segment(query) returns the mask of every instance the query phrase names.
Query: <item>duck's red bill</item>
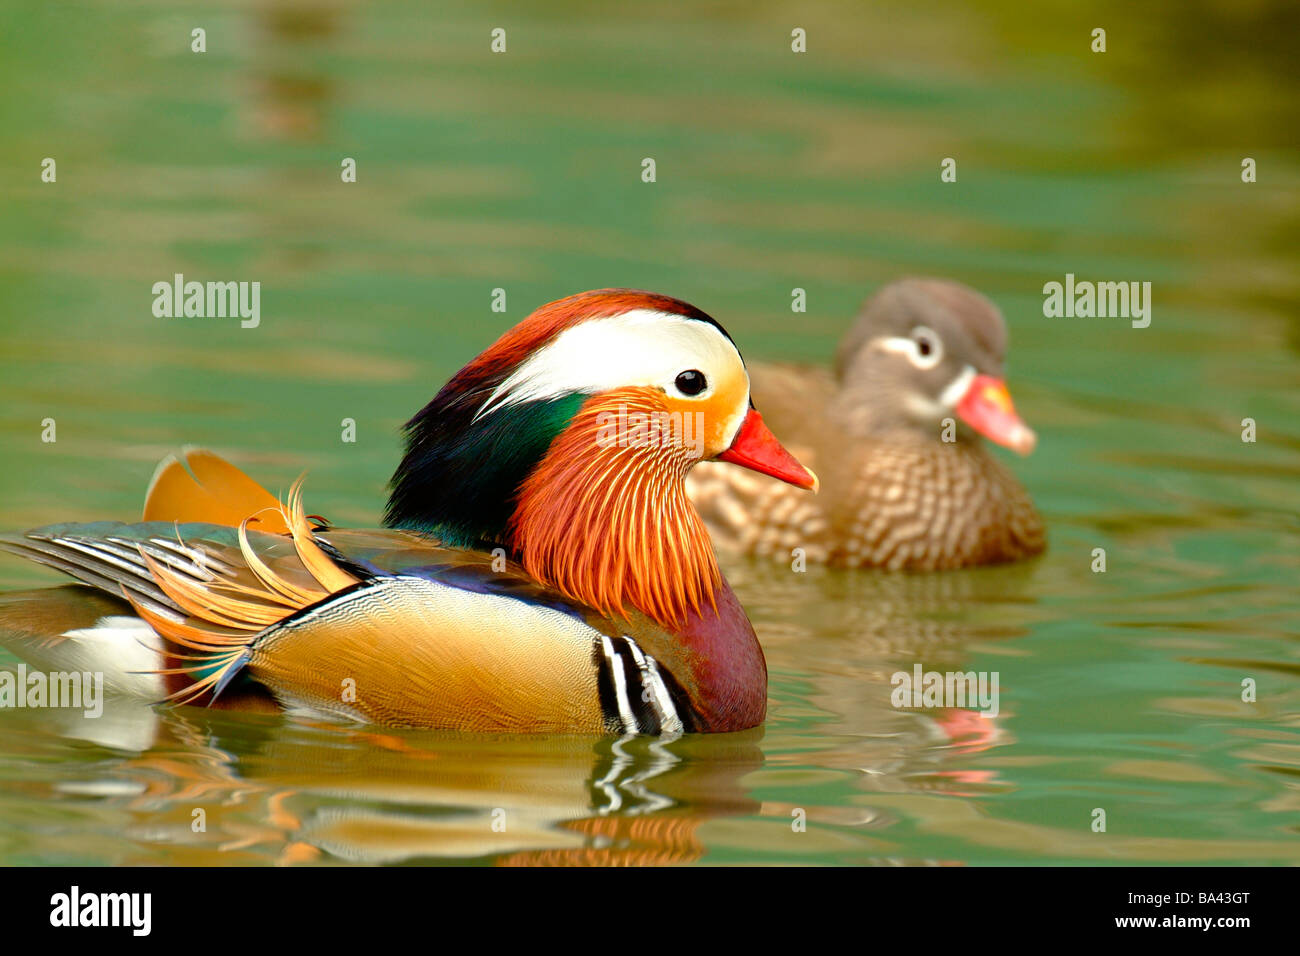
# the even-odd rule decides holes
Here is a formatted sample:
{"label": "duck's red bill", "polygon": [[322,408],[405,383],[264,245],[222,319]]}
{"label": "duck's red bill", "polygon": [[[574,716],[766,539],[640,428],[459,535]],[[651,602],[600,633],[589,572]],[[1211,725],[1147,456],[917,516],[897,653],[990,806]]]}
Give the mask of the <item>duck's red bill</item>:
{"label": "duck's red bill", "polygon": [[1002,380],[983,374],[975,376],[965,394],[956,407],[956,412],[966,424],[982,435],[1023,455],[1031,454],[1036,444],[1036,434],[1022,420],[1015,411],[1008,389]]}
{"label": "duck's red bill", "polygon": [[717,456],[717,460],[733,463],[782,480],[798,487],[817,491],[818,481],[816,475],[799,463],[779,442],[763,422],[759,413],[754,408],[750,408],[730,448]]}

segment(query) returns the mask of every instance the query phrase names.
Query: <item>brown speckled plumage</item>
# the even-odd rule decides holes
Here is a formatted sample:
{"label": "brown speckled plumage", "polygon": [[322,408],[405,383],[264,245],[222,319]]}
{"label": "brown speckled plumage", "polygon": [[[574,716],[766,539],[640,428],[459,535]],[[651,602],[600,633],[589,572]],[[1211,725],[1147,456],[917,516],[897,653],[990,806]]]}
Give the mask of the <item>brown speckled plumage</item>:
{"label": "brown speckled plumage", "polygon": [[[799,459],[819,474],[822,491],[814,497],[760,476],[703,462],[693,471],[688,491],[720,548],[790,562],[799,547],[808,561],[844,566],[928,571],[1021,560],[1039,553],[1045,548],[1043,524],[1026,491],[977,434],[958,421],[953,442],[941,440],[943,419],[957,415],[929,405],[967,367],[1000,379],[1006,331],[999,313],[987,300],[961,285],[933,280],[905,280],[886,287],[869,302],[841,346],[836,375],[824,369],[785,365],[757,365],[750,368],[753,401]],[[942,338],[945,358],[934,369],[916,369],[904,356],[879,348],[881,337],[906,335],[920,324]]]}

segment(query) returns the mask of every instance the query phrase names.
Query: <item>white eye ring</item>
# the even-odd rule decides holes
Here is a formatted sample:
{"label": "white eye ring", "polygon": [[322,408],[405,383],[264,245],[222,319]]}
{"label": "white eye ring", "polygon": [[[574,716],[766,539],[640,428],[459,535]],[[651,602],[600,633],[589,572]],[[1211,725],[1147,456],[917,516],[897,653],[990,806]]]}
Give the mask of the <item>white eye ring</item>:
{"label": "white eye ring", "polygon": [[942,361],[944,352],[941,340],[933,330],[923,326],[916,326],[908,337],[897,336],[877,339],[874,344],[885,351],[903,355],[916,367],[923,370],[932,369]]}
{"label": "white eye ring", "polygon": [[942,361],[944,352],[942,342],[934,331],[924,326],[918,326],[912,330],[909,340],[912,347],[909,351],[908,357],[915,366],[922,369],[932,369]]}

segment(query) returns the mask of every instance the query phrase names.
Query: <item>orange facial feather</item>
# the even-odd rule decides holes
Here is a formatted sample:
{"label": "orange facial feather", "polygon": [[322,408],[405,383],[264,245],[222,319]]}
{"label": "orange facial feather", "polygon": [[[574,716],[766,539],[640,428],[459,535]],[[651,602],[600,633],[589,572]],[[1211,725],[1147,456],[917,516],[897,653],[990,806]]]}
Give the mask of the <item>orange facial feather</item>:
{"label": "orange facial feather", "polygon": [[667,412],[662,393],[652,388],[632,387],[603,393],[588,400],[523,484],[507,533],[525,568],[537,579],[602,612],[626,616],[629,605],[668,629],[680,629],[690,611],[699,613],[707,603],[716,610],[715,593],[722,580],[707,531],[686,496],[683,478],[695,459],[689,447],[668,440],[636,446],[609,440],[609,421],[621,413],[653,415]]}

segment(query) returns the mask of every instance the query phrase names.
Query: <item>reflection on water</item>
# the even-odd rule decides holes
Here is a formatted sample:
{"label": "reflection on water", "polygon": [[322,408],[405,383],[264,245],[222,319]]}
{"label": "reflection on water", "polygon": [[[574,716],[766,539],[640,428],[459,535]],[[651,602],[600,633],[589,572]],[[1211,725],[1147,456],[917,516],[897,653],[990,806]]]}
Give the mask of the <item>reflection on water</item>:
{"label": "reflection on water", "polygon": [[[94,759],[84,750],[42,781],[49,797],[77,806],[89,798],[114,802],[126,818],[125,837],[140,848],[106,862],[151,863],[150,848],[187,863],[233,863],[258,858],[293,864],[328,859],[374,864],[439,859],[493,858],[505,863],[674,863],[698,860],[705,850],[695,831],[710,819],[760,812],[761,805],[739,786],[744,775],[763,764],[758,731],[707,741],[571,737],[547,738],[395,733],[183,709],[164,711],[113,700],[102,722],[69,717],[60,728],[66,737],[94,747]],[[62,714],[6,713],[5,733],[15,738],[48,737]],[[43,834],[34,840],[33,852],[48,853]],[[59,766],[58,750],[44,755]]]}
{"label": "reflection on water", "polygon": [[[1100,16],[1051,2],[1029,18],[1018,3],[799,6],[810,53],[787,53],[791,13],[779,6],[657,19],[577,5],[549,15],[510,13],[510,53],[494,57],[476,4],[253,2],[209,21],[208,55],[188,53],[189,14],[88,3],[76,24],[32,6],[0,40],[7,150],[0,270],[0,527],[135,515],[153,464],[185,441],[212,445],[277,489],[306,468],[308,506],[344,525],[375,523],[397,450],[396,428],[455,369],[536,304],[584,288],[626,284],[676,293],[715,313],[752,358],[825,361],[866,292],[906,273],[946,274],[992,295],[1008,316],[1016,404],[1042,437],[1037,454],[1013,465],[1049,522],[1050,552],[1031,564],[936,575],[856,573],[743,563],[726,569],[766,648],[771,678],[769,723],[751,734],[661,741],[402,733],[190,708],[159,710],[113,700],[94,722],[59,711],[0,710],[0,862],[128,864],[675,863],[1300,863],[1300,665],[1297,661],[1300,308],[1293,257],[1300,226],[1292,69],[1295,4],[1104,4]],[[253,334],[206,320],[160,324],[149,312],[151,283],[174,274],[262,281],[263,325]],[[1153,324],[1042,318],[1041,285],[1065,275],[1153,282]],[[890,676],[915,667],[999,673],[1000,711],[894,709]],[[46,572],[5,559],[0,589],[55,582]],[[58,188],[38,184],[25,157],[59,155]],[[1094,18],[1112,24],[1105,57],[1085,52]],[[938,157],[959,157],[958,184],[938,184]],[[59,420],[56,445],[34,440],[45,417]],[[809,313],[790,315],[792,287],[808,289]],[[644,155],[658,159],[659,183],[638,182]],[[1239,182],[1244,155],[1259,160],[1259,183]],[[496,286],[509,290],[508,315],[487,308]],[[338,422],[356,419],[358,442],[339,444]],[[357,183],[339,181],[342,158],[358,159]],[[1258,422],[1258,442],[1240,440],[1244,417]]]}
{"label": "reflection on water", "polygon": [[311,52],[335,49],[343,12],[332,4],[268,2],[254,8],[251,13],[255,25],[251,74],[254,134],[260,138],[309,141],[319,140],[328,127],[328,113],[337,85],[333,76],[310,58]]}

